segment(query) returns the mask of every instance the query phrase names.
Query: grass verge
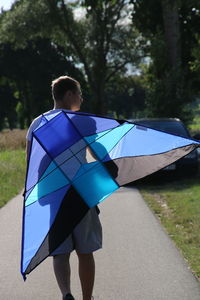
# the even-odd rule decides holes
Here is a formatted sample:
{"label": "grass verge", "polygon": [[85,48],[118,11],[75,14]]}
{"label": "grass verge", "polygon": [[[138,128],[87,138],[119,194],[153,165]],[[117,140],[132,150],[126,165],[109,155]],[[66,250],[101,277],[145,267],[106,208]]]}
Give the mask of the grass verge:
{"label": "grass verge", "polygon": [[1,207],[6,204],[9,200],[15,196],[22,190],[24,182],[25,170],[25,151],[21,149],[18,149],[14,150],[8,150],[0,151],[0,183],[1,181],[0,188],[0,207]]}
{"label": "grass verge", "polygon": [[172,238],[184,257],[187,261],[192,271],[200,281],[200,204],[200,194],[199,175],[195,178],[184,178],[167,183],[139,185],[138,187],[145,200],[158,217],[170,236]]}
{"label": "grass verge", "polygon": [[26,136],[27,130],[25,130],[15,129],[11,130],[6,129],[0,132],[0,151],[7,150],[25,149],[26,140]]}

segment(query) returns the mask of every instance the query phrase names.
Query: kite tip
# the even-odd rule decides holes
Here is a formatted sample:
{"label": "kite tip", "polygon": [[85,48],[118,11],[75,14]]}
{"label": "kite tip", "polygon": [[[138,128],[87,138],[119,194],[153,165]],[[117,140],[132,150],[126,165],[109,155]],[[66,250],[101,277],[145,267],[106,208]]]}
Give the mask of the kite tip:
{"label": "kite tip", "polygon": [[24,282],[25,282],[27,278],[26,277],[26,276],[23,272],[22,275]]}

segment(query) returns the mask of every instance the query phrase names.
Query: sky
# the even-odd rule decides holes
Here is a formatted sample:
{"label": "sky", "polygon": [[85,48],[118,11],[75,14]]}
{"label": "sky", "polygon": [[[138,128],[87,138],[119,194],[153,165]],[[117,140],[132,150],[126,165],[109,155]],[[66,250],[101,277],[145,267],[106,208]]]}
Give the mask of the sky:
{"label": "sky", "polygon": [[[13,2],[15,2],[15,0],[0,0],[0,11],[2,7],[4,10],[9,10]],[[77,8],[76,11],[76,17],[78,18],[82,17],[84,13],[83,10],[84,9]],[[73,2],[73,0],[70,1]]]}
{"label": "sky", "polygon": [[[0,0],[0,8],[3,8],[5,10],[9,10],[11,6],[11,4],[16,0]],[[73,2],[73,0],[70,1]]]}
{"label": "sky", "polygon": [[0,8],[4,8],[2,9],[6,10],[10,9],[11,5],[14,1],[15,0],[0,0]]}

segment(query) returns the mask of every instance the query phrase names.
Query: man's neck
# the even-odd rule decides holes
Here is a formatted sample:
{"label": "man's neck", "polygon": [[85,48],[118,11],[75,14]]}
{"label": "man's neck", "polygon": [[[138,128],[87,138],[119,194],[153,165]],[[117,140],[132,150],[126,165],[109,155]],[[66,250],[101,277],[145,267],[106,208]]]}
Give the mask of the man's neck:
{"label": "man's neck", "polygon": [[69,110],[73,110],[73,108],[69,107],[65,107],[62,105],[61,105],[58,104],[54,106],[54,109],[62,109]]}
{"label": "man's neck", "polygon": [[72,106],[67,106],[57,103],[59,104],[55,104],[54,107],[54,109],[63,109],[72,111],[76,111],[80,110],[76,107]]}

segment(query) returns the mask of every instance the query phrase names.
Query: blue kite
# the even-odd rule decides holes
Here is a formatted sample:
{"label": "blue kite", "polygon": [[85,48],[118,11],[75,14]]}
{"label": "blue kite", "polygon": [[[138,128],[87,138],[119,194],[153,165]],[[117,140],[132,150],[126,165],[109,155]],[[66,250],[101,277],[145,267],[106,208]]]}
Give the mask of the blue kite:
{"label": "blue kite", "polygon": [[62,110],[43,115],[39,126],[32,132],[31,148],[28,161],[24,197],[22,242],[21,272],[24,278],[38,265],[61,245],[92,206],[94,207],[119,188],[127,183],[132,182],[155,172],[171,164],[200,146],[198,141],[166,133],[132,123],[85,113]]}

